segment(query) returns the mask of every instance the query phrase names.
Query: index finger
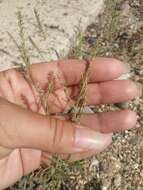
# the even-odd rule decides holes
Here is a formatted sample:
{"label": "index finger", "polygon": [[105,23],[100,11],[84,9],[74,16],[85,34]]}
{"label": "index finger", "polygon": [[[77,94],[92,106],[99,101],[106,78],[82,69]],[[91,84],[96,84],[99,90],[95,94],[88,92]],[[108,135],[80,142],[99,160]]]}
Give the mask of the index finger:
{"label": "index finger", "polygon": [[[59,76],[59,80],[64,81],[65,85],[68,86],[74,85],[78,84],[80,80],[82,75],[85,71],[86,65],[86,61],[84,60],[77,60],[72,59],[68,60],[63,60],[46,63],[40,64],[35,64],[31,66],[31,72],[34,80],[38,82],[40,85],[44,86],[47,82],[47,78],[49,73],[53,72],[58,74]],[[124,73],[125,73],[125,67],[119,60],[111,58],[99,58],[99,57],[90,61],[90,63],[89,82],[98,82],[107,81],[115,79],[119,77]]]}

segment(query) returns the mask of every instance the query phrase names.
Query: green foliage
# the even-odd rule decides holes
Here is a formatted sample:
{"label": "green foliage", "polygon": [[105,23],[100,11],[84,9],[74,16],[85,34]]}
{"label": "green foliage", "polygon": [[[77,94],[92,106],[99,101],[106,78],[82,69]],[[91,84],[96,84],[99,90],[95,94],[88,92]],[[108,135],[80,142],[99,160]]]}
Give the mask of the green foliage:
{"label": "green foliage", "polygon": [[64,160],[59,157],[58,155],[54,155],[52,159],[51,160],[51,164],[47,167],[42,166],[37,170],[29,175],[22,178],[20,182],[16,183],[11,189],[12,190],[35,190],[35,188],[40,187],[43,189],[41,190],[59,190],[62,184],[66,183],[65,182],[68,178],[70,174],[71,170],[77,170],[81,172],[81,174],[83,169],[82,166],[82,161],[78,161],[73,164],[74,163],[69,163],[68,160]]}

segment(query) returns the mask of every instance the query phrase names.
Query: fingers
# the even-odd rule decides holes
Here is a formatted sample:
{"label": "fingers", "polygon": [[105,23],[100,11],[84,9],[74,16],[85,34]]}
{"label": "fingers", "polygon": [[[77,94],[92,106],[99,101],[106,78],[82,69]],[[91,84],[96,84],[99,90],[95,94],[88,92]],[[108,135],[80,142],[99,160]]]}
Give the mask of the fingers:
{"label": "fingers", "polygon": [[[130,100],[134,98],[141,93],[138,89],[136,85],[132,81],[128,81],[116,80],[114,81],[104,82],[93,84],[89,84],[88,87],[86,97],[86,103],[89,105],[104,103],[111,103],[122,102]],[[0,89],[1,96],[6,98],[10,101],[31,109],[33,111],[38,111],[37,108],[36,92],[32,90],[32,88],[29,84],[23,77],[20,73],[15,70],[8,70],[8,71],[0,73],[0,78],[1,82]],[[60,89],[55,91],[55,95],[50,95],[48,100],[50,107],[54,113],[57,112],[61,112],[63,108],[63,110],[68,109],[72,104],[73,106],[73,101],[69,101],[67,95],[64,91],[63,89]],[[79,87],[75,86],[74,87],[68,88],[69,93],[72,98],[72,99],[76,99],[79,92]],[[120,93],[121,91],[125,93]]]}
{"label": "fingers", "polygon": [[[116,80],[112,81],[104,82],[99,83],[89,84],[87,88],[85,101],[86,105],[92,105],[110,103],[115,103],[128,101],[133,99],[140,95],[140,91],[135,83],[129,80]],[[51,113],[57,113],[67,111],[73,106],[79,95],[79,88],[80,87],[76,86],[75,87],[71,87],[67,88],[67,93],[62,89],[60,89],[56,90],[54,94],[50,95],[48,99],[48,104],[50,108]]]}
{"label": "fingers", "polygon": [[11,186],[23,176],[38,168],[40,165],[41,152],[37,150],[24,149],[20,150],[21,149],[15,149],[8,156],[2,159],[0,159],[0,189],[4,189],[8,187],[9,186]]}
{"label": "fingers", "polygon": [[[2,159],[5,159],[10,160],[10,158],[14,156],[11,155],[16,154],[14,159],[17,159],[18,163],[16,164],[22,166],[22,176],[27,174],[31,172],[32,170],[36,169],[40,166],[41,152],[42,151],[30,149],[23,149],[25,148],[17,150],[16,150],[0,147],[0,163]],[[7,157],[8,155],[9,157],[9,158]],[[20,161],[21,163],[18,162]]]}
{"label": "fingers", "polygon": [[[53,72],[61,76],[59,76],[60,81],[64,81],[66,86],[78,84],[81,78],[81,75],[85,72],[86,62],[83,60],[64,60],[62,61],[58,61],[41,64],[38,64],[32,65],[31,69],[34,80],[39,82],[44,87],[47,83],[47,78],[49,73]],[[125,72],[125,68],[123,64],[119,61],[115,59],[111,58],[96,58],[90,62],[89,82],[98,82],[112,80],[119,77],[119,76]]]}
{"label": "fingers", "polygon": [[37,106],[35,98],[35,96],[30,85],[24,78],[22,74],[17,71],[13,69],[11,69],[0,73],[0,80],[1,82],[0,87],[0,91],[1,97],[3,97],[9,101],[30,109],[34,111],[37,111]]}
{"label": "fingers", "polygon": [[137,121],[137,117],[135,112],[128,110],[121,110],[123,111],[108,112],[104,113],[92,114],[88,114],[81,116],[81,121],[80,119],[81,124],[86,126],[97,131],[102,132],[100,133],[105,133],[118,132],[133,128],[134,127],[135,127]]}
{"label": "fingers", "polygon": [[[137,114],[133,111],[129,110],[125,109],[127,110],[112,111],[108,112],[102,112],[94,114],[85,114],[81,115],[80,122],[80,124],[84,126],[92,129],[99,132],[104,133],[108,133],[119,132],[133,128],[136,126],[137,118]],[[63,117],[59,116],[58,118],[64,120],[68,119],[68,117]]]}
{"label": "fingers", "polygon": [[27,175],[28,174],[32,171],[36,169],[40,166],[41,152],[40,150],[32,149],[25,149],[23,148],[19,150],[22,161],[22,163],[21,163],[23,166],[23,175]]}
{"label": "fingers", "polygon": [[112,134],[102,134],[95,131],[70,122],[50,117],[46,117],[42,115],[29,111],[13,104],[9,103],[4,100],[0,100],[0,119],[1,123],[0,128],[0,145],[5,147],[12,148],[32,148],[55,153],[73,153],[83,151],[91,150],[100,151],[104,149],[111,143],[112,139]]}
{"label": "fingers", "polygon": [[[86,105],[95,105],[99,104],[112,103],[125,102],[131,100],[135,98],[141,94],[141,91],[135,83],[130,80],[115,80],[111,81],[98,83],[90,84],[89,83],[86,92],[85,101]],[[71,87],[67,88],[67,94],[63,89],[59,89],[55,91],[54,95],[49,96],[48,103],[52,113],[57,113],[67,111],[73,106],[79,95],[79,87],[77,86],[73,86],[75,87]]]}
{"label": "fingers", "polygon": [[[134,99],[135,98],[140,95],[140,91],[136,85],[135,83],[130,80],[113,80],[115,81],[111,81],[99,83],[93,84],[89,84],[87,88],[86,101],[87,105],[91,105],[105,103],[112,103],[123,102]],[[72,99],[76,99],[79,93],[79,87],[76,86],[74,87],[69,88],[69,92]]]}
{"label": "fingers", "polygon": [[18,151],[17,149],[13,151],[9,156],[4,158],[0,160],[0,180],[1,178],[0,185],[0,189],[4,189],[8,187],[8,186],[12,186],[14,182],[15,182],[21,178],[23,174],[23,171],[21,163],[21,156],[19,154],[19,149]]}

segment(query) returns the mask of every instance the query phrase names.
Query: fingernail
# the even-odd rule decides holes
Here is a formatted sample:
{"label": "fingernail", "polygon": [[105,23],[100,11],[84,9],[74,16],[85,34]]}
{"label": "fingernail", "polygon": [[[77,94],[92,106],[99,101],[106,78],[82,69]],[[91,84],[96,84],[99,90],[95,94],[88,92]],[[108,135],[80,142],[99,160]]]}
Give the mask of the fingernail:
{"label": "fingernail", "polygon": [[119,80],[126,80],[130,78],[131,77],[130,73],[126,73],[122,74],[119,78],[116,79]]}
{"label": "fingernail", "polygon": [[76,148],[85,149],[93,149],[99,151],[97,150],[101,150],[108,146],[111,143],[112,139],[112,134],[105,134],[93,131],[93,130],[82,128],[76,128],[75,137],[75,146]]}
{"label": "fingernail", "polygon": [[123,62],[123,64],[125,68],[125,73],[129,73],[131,71],[131,67],[129,63]]}
{"label": "fingernail", "polygon": [[122,75],[116,79],[119,80],[126,80],[130,78],[131,77],[130,70],[131,72],[131,68],[129,64],[124,62],[123,63],[124,67],[124,71]]}
{"label": "fingernail", "polygon": [[142,96],[143,92],[143,85],[140,83],[139,82],[135,82],[138,89],[139,95],[139,97]]}

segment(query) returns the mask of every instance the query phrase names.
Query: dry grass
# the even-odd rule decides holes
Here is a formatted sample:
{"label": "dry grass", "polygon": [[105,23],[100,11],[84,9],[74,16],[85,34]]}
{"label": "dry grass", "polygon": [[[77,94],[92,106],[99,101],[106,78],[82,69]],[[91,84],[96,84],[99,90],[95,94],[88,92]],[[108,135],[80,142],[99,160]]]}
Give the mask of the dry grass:
{"label": "dry grass", "polygon": [[41,59],[42,62],[46,62],[46,60],[44,56],[42,51],[41,50],[35,42],[32,37],[29,36],[29,41],[32,45],[35,50],[36,50],[39,55],[40,55]]}
{"label": "dry grass", "polygon": [[78,123],[79,123],[80,119],[83,109],[86,105],[86,96],[88,81],[89,76],[90,62],[89,60],[85,60],[86,62],[86,66],[85,71],[82,75],[79,83],[79,92],[77,98],[76,102],[75,100],[75,105],[73,107],[70,111],[69,114],[71,121]]}
{"label": "dry grass", "polygon": [[46,40],[46,33],[44,29],[43,25],[40,18],[39,12],[35,9],[34,8],[35,19],[36,17],[37,26],[39,30],[39,34],[43,37],[44,40]]}

